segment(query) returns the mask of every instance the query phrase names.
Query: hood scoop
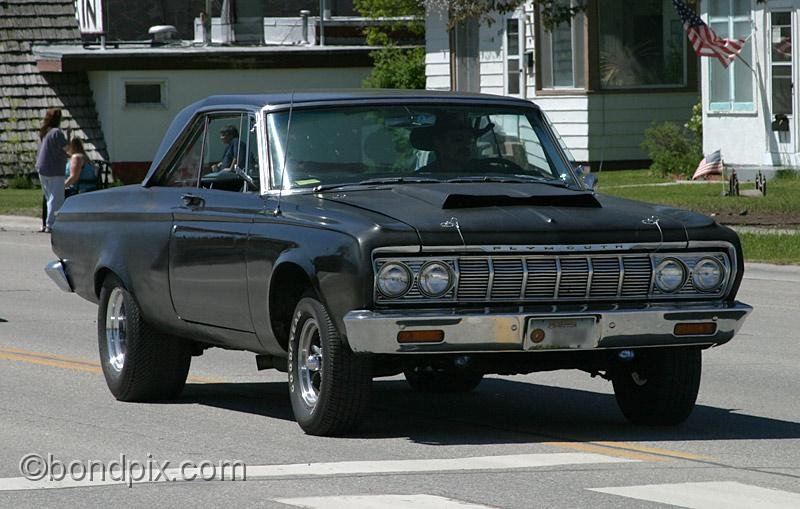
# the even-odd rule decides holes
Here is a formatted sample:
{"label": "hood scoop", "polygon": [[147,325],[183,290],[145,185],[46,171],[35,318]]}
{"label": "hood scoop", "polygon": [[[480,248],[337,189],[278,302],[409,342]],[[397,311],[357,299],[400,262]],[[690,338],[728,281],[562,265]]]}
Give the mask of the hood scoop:
{"label": "hood scoop", "polygon": [[517,184],[512,187],[506,184],[481,183],[483,184],[450,184],[446,186],[422,185],[396,186],[393,192],[420,200],[441,209],[457,209],[491,207],[524,206],[544,206],[590,208],[602,208],[592,192],[580,191],[550,186]]}

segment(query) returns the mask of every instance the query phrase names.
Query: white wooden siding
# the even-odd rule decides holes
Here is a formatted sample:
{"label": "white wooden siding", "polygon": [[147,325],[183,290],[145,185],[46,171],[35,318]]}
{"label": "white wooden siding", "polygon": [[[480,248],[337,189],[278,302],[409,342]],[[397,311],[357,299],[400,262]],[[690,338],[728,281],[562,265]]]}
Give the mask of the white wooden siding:
{"label": "white wooden siding", "polygon": [[426,89],[435,90],[450,90],[450,63],[449,38],[446,26],[447,24],[446,14],[442,10],[429,9],[426,16]]}
{"label": "white wooden siding", "polygon": [[[563,96],[536,96],[534,69],[526,69],[526,95],[545,111],[578,161],[586,161],[647,159],[647,155],[640,147],[645,129],[655,122],[672,121],[681,126],[690,118],[692,105],[699,101],[699,93],[678,93],[638,92],[606,94],[600,93]],[[484,93],[505,95],[506,83],[504,44],[506,17],[497,15],[491,25],[481,24],[479,34],[480,90]],[[440,11],[429,10],[426,20],[426,85],[428,89],[448,90],[450,83],[450,60],[446,21]],[[525,49],[534,50],[533,3],[529,0],[524,5]]]}

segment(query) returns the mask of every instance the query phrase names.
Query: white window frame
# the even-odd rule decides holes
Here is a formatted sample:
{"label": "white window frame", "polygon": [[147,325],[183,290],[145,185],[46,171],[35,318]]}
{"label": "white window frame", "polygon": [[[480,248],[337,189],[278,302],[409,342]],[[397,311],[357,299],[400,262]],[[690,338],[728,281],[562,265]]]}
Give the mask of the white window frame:
{"label": "white window frame", "polygon": [[[527,82],[525,72],[525,47],[526,41],[525,35],[526,27],[524,10],[515,12],[504,20],[505,25],[503,28],[503,72],[504,94],[508,96],[517,97],[525,97]],[[518,26],[517,38],[518,50],[517,54],[513,55],[509,54],[508,37],[508,20],[516,19]],[[515,59],[518,63],[518,83],[519,91],[516,93],[509,92],[510,87],[509,74],[509,62]]]}
{"label": "white window frame", "polygon": [[[645,84],[639,85],[603,85],[598,77],[598,85],[600,90],[631,90],[672,89],[680,89],[689,87],[689,78],[688,67],[690,58],[687,53],[688,39],[685,35],[685,30],[682,39],[682,53],[683,57],[682,78],[680,83]],[[601,12],[599,12],[597,18],[598,22],[597,37],[602,37],[600,23]],[[598,66],[601,64],[598,61]],[[662,37],[664,35],[662,30]]]}
{"label": "white window frame", "polygon": [[[150,109],[155,108],[160,109],[164,109],[168,108],[167,94],[168,90],[167,83],[167,79],[163,78],[151,78],[143,79],[136,78],[132,79],[126,78],[128,79],[123,79],[122,88],[123,107],[126,109]],[[129,103],[127,100],[127,94],[126,89],[128,85],[160,85],[160,103]]]}
{"label": "white window frame", "polygon": [[[736,114],[740,113],[749,114],[756,112],[756,90],[757,85],[755,77],[751,72],[752,82],[752,102],[736,102],[732,100],[725,102],[711,102],[711,71],[712,65],[720,65],[718,61],[712,57],[705,57],[707,61],[706,65],[708,80],[708,88],[707,111],[711,114]],[[728,38],[732,37],[735,23],[747,21],[752,25],[753,21],[753,9],[751,0],[749,13],[745,16],[736,16],[732,15],[734,0],[729,0],[728,16],[712,16],[710,2],[705,21],[710,27],[711,23],[728,22]],[[736,66],[745,65],[741,62],[737,62],[735,58],[727,68],[728,77],[729,99],[735,97],[735,72]],[[745,49],[740,53],[752,66],[754,62],[753,56],[755,50],[752,37],[749,42],[750,46],[750,53],[743,56]]]}
{"label": "white window frame", "polygon": [[[584,91],[587,89],[586,66],[586,52],[587,48],[586,41],[587,34],[584,31],[585,13],[579,13],[569,22],[570,30],[570,48],[573,56],[572,65],[572,86],[554,85],[544,85],[545,77],[543,73],[538,83],[541,90],[567,90]],[[543,25],[536,28],[539,33],[538,41],[540,45],[538,56],[539,59],[549,59],[551,75],[553,74],[553,54],[552,31],[548,30]],[[580,56],[576,55],[576,42],[578,31],[580,31],[580,37],[577,44],[580,45]],[[578,73],[582,73],[581,79],[584,85],[575,85]],[[543,53],[545,47],[550,48],[550,54],[546,56]],[[574,0],[570,0],[570,5],[574,7],[578,4]],[[549,38],[550,40],[548,45],[543,44],[544,38]],[[553,76],[550,76],[550,80],[553,81]],[[540,65],[540,72],[543,72]]]}

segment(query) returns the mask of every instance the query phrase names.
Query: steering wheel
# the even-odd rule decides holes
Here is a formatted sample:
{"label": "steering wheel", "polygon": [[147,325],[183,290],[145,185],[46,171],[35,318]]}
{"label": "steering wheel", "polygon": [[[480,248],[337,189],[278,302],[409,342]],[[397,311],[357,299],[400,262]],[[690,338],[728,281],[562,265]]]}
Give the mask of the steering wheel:
{"label": "steering wheel", "polygon": [[475,159],[475,165],[487,165],[491,167],[502,167],[503,170],[507,170],[514,173],[526,173],[526,171],[518,164],[511,160],[500,157],[491,157],[487,158]]}

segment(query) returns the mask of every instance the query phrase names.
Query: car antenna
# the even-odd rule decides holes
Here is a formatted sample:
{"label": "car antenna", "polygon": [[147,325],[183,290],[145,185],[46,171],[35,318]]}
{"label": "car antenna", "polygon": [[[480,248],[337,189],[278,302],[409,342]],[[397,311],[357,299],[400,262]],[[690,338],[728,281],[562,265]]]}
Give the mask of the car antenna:
{"label": "car antenna", "polygon": [[281,209],[280,207],[284,182],[285,170],[288,158],[289,150],[290,130],[293,111],[293,103],[295,91],[292,90],[290,98],[289,113],[287,122],[286,143],[284,147],[284,151],[281,172],[279,183],[279,192],[276,207],[273,212],[274,217],[281,215]]}

